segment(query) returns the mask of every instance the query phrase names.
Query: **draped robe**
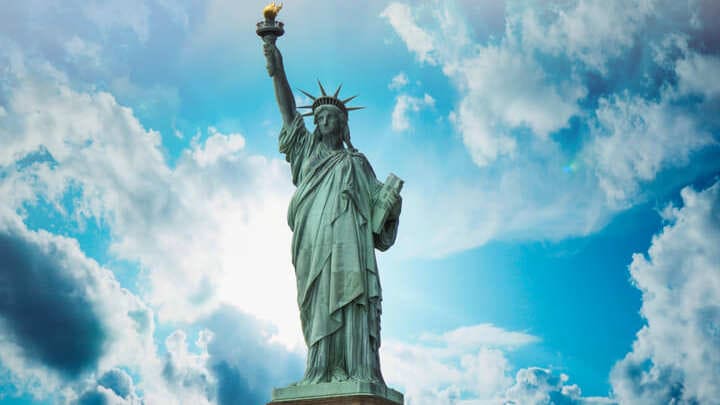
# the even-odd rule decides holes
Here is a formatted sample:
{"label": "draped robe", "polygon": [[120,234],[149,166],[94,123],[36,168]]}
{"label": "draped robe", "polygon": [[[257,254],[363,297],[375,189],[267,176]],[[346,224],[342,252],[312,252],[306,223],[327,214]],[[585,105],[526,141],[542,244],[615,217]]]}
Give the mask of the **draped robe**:
{"label": "draped robe", "polygon": [[293,232],[292,245],[292,260],[295,270],[297,285],[297,300],[300,311],[303,332],[308,351],[306,373],[300,384],[349,380],[383,382],[379,363],[381,296],[381,289],[374,249],[386,250],[394,243],[397,231],[398,217],[390,215],[379,235],[371,231],[371,215],[374,203],[382,186],[364,155],[344,148],[333,150],[320,141],[319,135],[308,132],[301,116],[297,114],[291,124],[283,127],[279,137],[280,150],[291,165],[292,179],[297,188],[292,198],[288,212],[288,222]]}

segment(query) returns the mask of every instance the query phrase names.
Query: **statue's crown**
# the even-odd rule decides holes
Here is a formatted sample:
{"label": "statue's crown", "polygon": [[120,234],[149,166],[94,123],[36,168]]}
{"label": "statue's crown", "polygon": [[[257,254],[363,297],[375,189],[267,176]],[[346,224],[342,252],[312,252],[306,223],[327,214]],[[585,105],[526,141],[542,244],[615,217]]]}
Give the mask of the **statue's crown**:
{"label": "statue's crown", "polygon": [[301,89],[297,89],[313,100],[312,105],[306,106],[300,106],[297,108],[311,109],[311,111],[301,115],[304,116],[309,116],[314,114],[317,108],[324,105],[331,105],[340,109],[345,115],[347,117],[349,111],[361,109],[365,107],[347,107],[346,104],[358,95],[342,100],[338,98],[339,93],[342,87],[342,83],[332,96],[328,95],[318,79],[318,84],[322,95],[317,97]]}

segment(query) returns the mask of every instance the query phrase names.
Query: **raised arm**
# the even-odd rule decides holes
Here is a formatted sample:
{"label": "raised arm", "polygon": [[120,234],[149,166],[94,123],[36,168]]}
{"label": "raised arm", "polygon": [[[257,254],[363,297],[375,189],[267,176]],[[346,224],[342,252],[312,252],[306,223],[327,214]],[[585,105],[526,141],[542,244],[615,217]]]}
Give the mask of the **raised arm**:
{"label": "raised arm", "polygon": [[275,38],[266,38],[263,42],[263,49],[267,62],[267,68],[269,75],[273,78],[273,82],[276,96],[277,103],[285,125],[290,125],[295,117],[296,111],[296,106],[293,94],[285,73],[284,67],[281,54],[275,45]]}

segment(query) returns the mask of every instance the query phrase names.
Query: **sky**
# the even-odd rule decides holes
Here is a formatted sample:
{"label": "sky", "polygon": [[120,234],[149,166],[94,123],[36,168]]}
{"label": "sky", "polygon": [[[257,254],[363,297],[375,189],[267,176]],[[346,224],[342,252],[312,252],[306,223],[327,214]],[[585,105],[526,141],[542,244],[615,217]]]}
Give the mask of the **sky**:
{"label": "sky", "polygon": [[[279,16],[287,32],[278,40],[291,86],[317,95],[317,80],[347,97],[359,94],[349,121],[353,145],[367,156],[381,181],[392,171],[405,181],[398,239],[393,249],[377,254],[383,293],[381,365],[388,385],[405,393],[406,404],[720,404],[720,196],[720,5],[713,0],[437,1],[384,1],[350,2],[287,0]],[[11,404],[260,404],[269,401],[271,390],[301,379],[306,351],[300,330],[286,214],[293,188],[288,165],[278,150],[277,137],[282,125],[255,25],[266,2],[214,0],[3,1],[0,24],[0,402]],[[299,106],[309,99],[296,91]]]}

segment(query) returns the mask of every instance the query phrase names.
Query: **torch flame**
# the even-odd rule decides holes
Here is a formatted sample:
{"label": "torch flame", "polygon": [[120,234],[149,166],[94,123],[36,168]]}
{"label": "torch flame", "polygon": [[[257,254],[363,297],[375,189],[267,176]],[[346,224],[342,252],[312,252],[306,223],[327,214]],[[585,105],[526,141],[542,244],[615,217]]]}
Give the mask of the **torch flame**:
{"label": "torch flame", "polygon": [[273,0],[271,3],[266,6],[263,10],[263,14],[266,19],[269,20],[274,20],[277,15],[283,6],[281,2],[278,6]]}

